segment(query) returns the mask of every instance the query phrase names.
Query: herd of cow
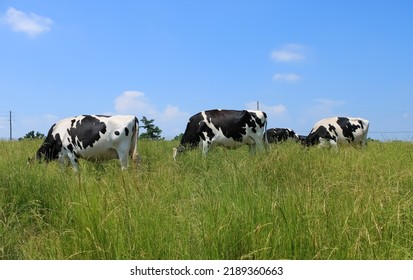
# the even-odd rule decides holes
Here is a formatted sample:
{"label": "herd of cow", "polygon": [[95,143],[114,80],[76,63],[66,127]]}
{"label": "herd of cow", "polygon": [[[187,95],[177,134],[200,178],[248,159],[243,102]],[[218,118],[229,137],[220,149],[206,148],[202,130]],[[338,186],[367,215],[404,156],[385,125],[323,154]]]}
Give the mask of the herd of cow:
{"label": "herd of cow", "polygon": [[[285,128],[273,128],[267,129],[267,116],[265,112],[257,110],[209,110],[200,112],[191,117],[178,147],[173,149],[173,157],[175,161],[178,154],[189,148],[201,147],[204,155],[213,146],[223,146],[229,148],[235,148],[242,145],[248,145],[251,152],[255,153],[256,149],[263,150],[268,143],[285,141],[290,138],[307,146],[315,145],[336,147],[339,142],[347,142],[363,146],[366,144],[369,122],[361,118],[337,117],[322,119],[314,125],[308,136],[297,135],[293,130]],[[128,167],[128,157],[131,156],[133,160],[137,159],[137,144],[139,128],[138,120],[135,116],[125,115],[106,116],[102,115],[81,115],[76,117],[66,118],[54,124],[50,129],[46,138],[36,154],[36,159],[43,159],[47,161],[59,160],[63,163],[69,160],[76,171],[78,167],[78,158],[83,158],[89,160],[96,160],[119,159],[122,170]]]}

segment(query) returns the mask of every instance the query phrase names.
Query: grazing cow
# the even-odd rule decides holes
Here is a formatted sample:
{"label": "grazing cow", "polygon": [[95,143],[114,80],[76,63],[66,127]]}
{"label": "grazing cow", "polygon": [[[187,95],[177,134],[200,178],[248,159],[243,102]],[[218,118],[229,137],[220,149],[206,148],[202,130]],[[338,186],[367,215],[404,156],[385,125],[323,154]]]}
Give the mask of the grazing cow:
{"label": "grazing cow", "polygon": [[267,133],[268,142],[270,143],[274,143],[286,141],[289,139],[291,139],[295,141],[298,141],[299,140],[299,136],[291,129],[285,128],[270,128],[272,129],[268,129],[266,133]]}
{"label": "grazing cow", "polygon": [[184,151],[187,148],[193,148],[199,145],[202,149],[205,156],[209,148],[215,146],[223,146],[229,148],[234,148],[244,144],[249,145],[251,153],[255,153],[256,145],[261,151],[267,142],[265,136],[267,121],[266,113],[262,111],[242,110],[211,110],[199,112],[190,118],[180,144],[178,148],[174,148],[173,157],[176,159],[177,154]]}
{"label": "grazing cow", "polygon": [[369,127],[369,121],[361,118],[339,117],[334,117],[332,118],[322,119],[315,124],[309,134],[304,143],[308,146],[318,144],[321,146],[331,146],[337,149],[337,144],[341,142],[345,142],[353,144],[358,144],[362,146],[366,144],[367,135]]}
{"label": "grazing cow", "polygon": [[69,159],[74,169],[78,171],[78,158],[83,158],[89,160],[96,160],[119,159],[122,169],[126,168],[128,164],[128,153],[135,160],[137,155],[138,120],[135,116],[125,115],[106,116],[100,115],[81,115],[79,116],[64,119],[54,124],[50,129],[44,142],[36,153],[36,158],[40,159],[44,158],[46,161],[59,160],[63,163]]}
{"label": "grazing cow", "polygon": [[301,144],[306,145],[307,137],[307,135],[298,135],[298,140]]}

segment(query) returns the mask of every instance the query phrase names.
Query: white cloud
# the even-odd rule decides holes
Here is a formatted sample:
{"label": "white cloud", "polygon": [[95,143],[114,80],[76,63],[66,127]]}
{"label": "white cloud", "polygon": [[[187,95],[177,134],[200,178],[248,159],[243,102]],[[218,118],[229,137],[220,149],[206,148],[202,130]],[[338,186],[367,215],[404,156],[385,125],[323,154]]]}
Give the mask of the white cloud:
{"label": "white cloud", "polygon": [[[277,105],[268,105],[261,103],[259,103],[259,109],[267,113],[267,115],[275,115],[280,116],[286,113],[287,111],[286,107],[285,106],[281,104]],[[257,103],[255,102],[250,102],[246,104],[247,111],[248,110],[256,110],[257,108]]]}
{"label": "white cloud", "polygon": [[143,92],[137,91],[125,91],[115,99],[115,107],[116,113],[123,114],[131,114],[136,115],[140,120],[144,115],[149,119],[153,119],[155,120],[154,124],[158,126],[163,131],[161,136],[168,138],[172,138],[180,133],[183,133],[186,125],[190,116],[190,113],[182,112],[177,106],[167,105],[163,110],[159,110],[156,106],[154,106],[148,97]]}
{"label": "white cloud", "polygon": [[119,113],[123,113],[136,114],[136,112],[142,115],[152,115],[156,114],[156,109],[152,106],[147,98],[143,92],[135,91],[125,91],[119,96],[115,100],[115,110]]}
{"label": "white cloud", "polygon": [[305,51],[305,46],[297,44],[288,44],[283,46],[279,49],[275,50],[271,53],[271,58],[276,61],[279,62],[289,62],[300,61],[305,60],[304,49]]}
{"label": "white cloud", "polygon": [[345,104],[347,102],[339,100],[324,99],[320,98],[322,99],[317,99],[316,102],[318,103],[318,107],[323,108],[332,109],[334,107],[340,106]]}
{"label": "white cloud", "polygon": [[274,73],[273,80],[279,81],[292,82],[293,82],[297,81],[301,79],[301,76],[298,75],[293,73],[281,74],[283,73],[276,73],[275,75]]}
{"label": "white cloud", "polygon": [[339,100],[323,99],[317,99],[315,104],[311,105],[306,111],[306,115],[315,119],[319,119],[323,118],[336,116],[338,112],[337,111],[337,107],[339,107],[346,104],[346,102],[344,101]]}
{"label": "white cloud", "polygon": [[167,105],[163,112],[161,116],[162,116],[163,120],[166,121],[170,119],[180,118],[183,117],[187,118],[189,113],[181,112],[177,106]]}
{"label": "white cloud", "polygon": [[33,13],[27,13],[18,10],[12,7],[10,7],[6,12],[6,13],[3,17],[4,22],[10,26],[13,31],[26,33],[29,37],[35,37],[45,32],[50,31],[53,21],[49,18],[37,15]]}

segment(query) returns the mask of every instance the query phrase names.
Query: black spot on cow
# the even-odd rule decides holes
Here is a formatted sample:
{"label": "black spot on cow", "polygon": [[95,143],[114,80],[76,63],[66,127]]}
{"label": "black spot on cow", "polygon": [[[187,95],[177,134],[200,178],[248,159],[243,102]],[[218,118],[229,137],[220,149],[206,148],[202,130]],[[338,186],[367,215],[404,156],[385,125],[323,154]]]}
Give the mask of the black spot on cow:
{"label": "black spot on cow", "polygon": [[361,125],[356,125],[351,123],[348,118],[342,117],[338,117],[337,122],[337,123],[341,128],[343,130],[343,134],[344,136],[352,141],[354,141],[355,137],[354,138],[354,133],[357,129],[362,128],[364,128],[363,127],[360,120],[357,122]]}
{"label": "black spot on cow", "polygon": [[316,129],[316,130],[311,132],[305,140],[305,143],[308,145],[314,145],[319,143],[321,138],[329,140],[335,140],[336,138],[336,137],[331,135],[325,126],[321,126]]}
{"label": "black spot on cow", "polygon": [[337,136],[338,134],[336,130],[336,127],[331,124],[329,124],[329,129],[327,130],[333,133]]}
{"label": "black spot on cow", "polygon": [[82,145],[80,141],[79,140],[78,138],[76,141],[76,146],[80,148],[81,149],[82,149]]}
{"label": "black spot on cow", "polygon": [[74,148],[73,150],[73,146],[74,145],[70,144],[68,145],[67,146],[68,150],[71,152],[73,152]]}
{"label": "black spot on cow", "polygon": [[71,142],[76,144],[80,147],[86,148],[89,147],[93,147],[93,144],[101,138],[100,133],[105,134],[106,132],[106,127],[105,123],[94,117],[89,115],[85,115],[82,119],[78,120],[68,131],[71,138]]}
{"label": "black spot on cow", "polygon": [[129,134],[129,130],[126,126],[125,128],[125,135],[128,136]]}
{"label": "black spot on cow", "polygon": [[[265,122],[264,124],[262,121],[255,113],[251,112],[249,113],[254,116],[254,119],[255,121],[260,127],[261,128],[265,126]],[[264,118],[267,119],[267,114],[264,112],[263,111]]]}
{"label": "black spot on cow", "polygon": [[55,137],[52,136],[52,132],[56,124],[54,124],[49,131],[49,132],[44,142],[39,149],[36,154],[36,159],[40,160],[40,159],[44,158],[47,161],[58,159],[58,155],[62,148],[62,143],[59,132],[55,136]]}
{"label": "black spot on cow", "polygon": [[114,132],[116,136],[119,136],[120,134],[120,132],[118,131],[116,131]]}

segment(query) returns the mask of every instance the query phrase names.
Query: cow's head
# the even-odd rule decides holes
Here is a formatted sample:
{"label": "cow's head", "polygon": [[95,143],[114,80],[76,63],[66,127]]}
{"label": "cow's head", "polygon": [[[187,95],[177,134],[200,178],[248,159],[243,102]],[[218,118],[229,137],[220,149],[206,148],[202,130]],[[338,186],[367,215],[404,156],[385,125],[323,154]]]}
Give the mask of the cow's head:
{"label": "cow's head", "polygon": [[293,140],[298,142],[300,140],[299,135],[294,132],[295,131],[291,129],[287,129],[288,133],[288,138],[294,139]]}
{"label": "cow's head", "polygon": [[59,132],[58,134],[57,132],[54,136],[53,137],[51,133],[49,133],[43,144],[41,146],[36,153],[35,158],[37,161],[44,160],[47,162],[49,161],[58,159],[59,155],[59,151],[60,153],[62,149],[62,143]]}

